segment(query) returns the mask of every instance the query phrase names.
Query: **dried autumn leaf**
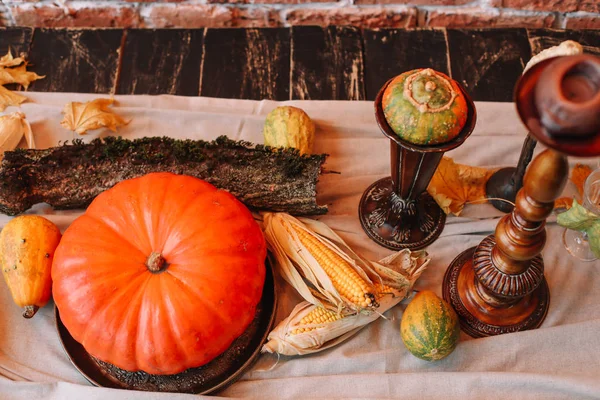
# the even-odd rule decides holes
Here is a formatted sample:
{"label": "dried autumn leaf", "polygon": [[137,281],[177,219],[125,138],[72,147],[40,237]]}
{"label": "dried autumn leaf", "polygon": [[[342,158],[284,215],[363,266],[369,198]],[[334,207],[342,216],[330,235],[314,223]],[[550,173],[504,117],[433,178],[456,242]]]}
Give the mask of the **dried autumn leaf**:
{"label": "dried autumn leaf", "polygon": [[81,135],[89,130],[93,130],[105,127],[115,132],[119,126],[129,123],[122,118],[107,108],[114,103],[114,99],[96,99],[85,103],[77,102],[71,102],[65,105],[63,112],[65,115],[60,125]]}
{"label": "dried autumn leaf", "polygon": [[429,193],[436,201],[446,214],[452,213],[458,216],[462,211],[466,203],[486,200],[485,185],[492,172],[484,168],[470,166],[455,163],[451,158],[443,157],[427,189]]}
{"label": "dried autumn leaf", "polygon": [[21,65],[14,68],[0,68],[0,85],[15,83],[22,85],[26,90],[32,81],[44,78],[46,76],[39,76],[34,72],[26,70],[27,64],[25,63]]}
{"label": "dried autumn leaf", "polygon": [[6,55],[2,56],[0,59],[0,67],[12,67],[17,66],[21,64],[25,61],[23,56],[22,58],[22,56],[15,58],[13,56],[10,49],[9,49]]}
{"label": "dried autumn leaf", "polygon": [[7,89],[0,85],[0,112],[5,110],[6,107],[11,106],[17,106],[24,102],[27,98],[19,94],[13,92]]}
{"label": "dried autumn leaf", "polygon": [[[592,169],[588,166],[581,164],[576,164],[572,171],[569,179],[575,186],[580,196],[583,196],[584,190],[584,185],[587,178],[591,173]],[[564,209],[569,210],[572,206],[573,202],[573,198],[569,197],[561,197],[555,201],[554,210],[560,210]]]}
{"label": "dried autumn leaf", "polygon": [[570,178],[571,182],[575,185],[580,196],[583,196],[584,190],[584,185],[587,178],[591,173],[592,169],[588,166],[580,164],[577,164],[573,169],[571,173]]}
{"label": "dried autumn leaf", "polygon": [[572,207],[573,201],[575,199],[568,197],[562,197],[555,200],[554,206],[554,210],[568,210]]}

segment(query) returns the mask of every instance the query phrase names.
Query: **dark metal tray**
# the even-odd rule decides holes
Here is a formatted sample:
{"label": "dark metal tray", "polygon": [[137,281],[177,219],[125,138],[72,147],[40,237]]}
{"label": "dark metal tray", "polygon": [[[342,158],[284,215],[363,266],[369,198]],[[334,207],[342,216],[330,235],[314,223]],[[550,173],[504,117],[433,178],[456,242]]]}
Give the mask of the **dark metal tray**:
{"label": "dark metal tray", "polygon": [[89,354],[69,333],[60,318],[59,310],[55,307],[56,324],[60,339],[67,356],[78,371],[91,383],[96,386],[111,388],[147,391],[204,394],[214,393],[235,382],[260,354],[260,350],[273,326],[277,301],[272,268],[268,257],[266,263],[266,276],[262,297],[258,305],[254,319],[244,333],[234,341],[230,347],[222,354],[204,366],[189,369],[181,373],[173,375],[152,375],[142,371],[134,372],[125,371],[110,364],[99,360]]}

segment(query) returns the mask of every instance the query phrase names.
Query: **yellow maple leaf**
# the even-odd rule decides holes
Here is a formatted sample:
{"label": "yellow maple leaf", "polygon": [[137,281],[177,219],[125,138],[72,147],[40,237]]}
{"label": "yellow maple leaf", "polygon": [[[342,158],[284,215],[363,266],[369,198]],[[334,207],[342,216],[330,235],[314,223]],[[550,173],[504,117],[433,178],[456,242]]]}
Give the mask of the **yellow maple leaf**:
{"label": "yellow maple leaf", "polygon": [[0,68],[0,85],[15,83],[22,85],[26,90],[32,81],[44,78],[46,76],[39,76],[34,72],[26,70],[27,64],[25,63],[13,68]]}
{"label": "yellow maple leaf", "polygon": [[493,172],[483,168],[470,166],[455,163],[451,158],[443,157],[427,189],[429,193],[436,201],[446,214],[452,213],[458,216],[462,211],[466,203],[471,202],[482,202],[486,199],[485,184]]}
{"label": "yellow maple leaf", "polygon": [[14,58],[10,49],[10,47],[7,53],[7,54],[1,57],[0,58],[0,67],[12,67],[17,66],[21,64],[25,61],[24,57],[22,56],[15,58]]}
{"label": "yellow maple leaf", "polygon": [[17,106],[24,102],[27,98],[19,94],[13,92],[7,89],[0,85],[0,112],[5,110],[6,107],[11,106]]}
{"label": "yellow maple leaf", "polygon": [[108,107],[115,102],[113,99],[96,99],[91,101],[83,103],[79,102],[71,102],[66,104],[63,110],[64,117],[61,123],[62,126],[79,134],[82,135],[89,130],[93,130],[105,127],[115,132],[119,126],[129,123],[118,115],[112,112]]}

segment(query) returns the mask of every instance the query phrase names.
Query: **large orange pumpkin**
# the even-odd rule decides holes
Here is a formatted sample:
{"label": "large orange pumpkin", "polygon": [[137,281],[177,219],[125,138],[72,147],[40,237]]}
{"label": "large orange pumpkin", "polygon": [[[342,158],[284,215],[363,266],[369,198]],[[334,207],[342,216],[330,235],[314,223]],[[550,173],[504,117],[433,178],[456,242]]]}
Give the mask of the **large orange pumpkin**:
{"label": "large orange pumpkin", "polygon": [[152,374],[175,374],[189,368],[204,365],[226,350],[237,337],[243,333],[253,319],[264,286],[266,246],[262,232],[246,207],[232,195],[196,178],[168,173],[153,173],[142,177],[121,182],[95,199],[84,214],[67,229],[56,251],[52,267],[53,295],[62,320],[69,332],[93,356],[129,371],[142,370]]}

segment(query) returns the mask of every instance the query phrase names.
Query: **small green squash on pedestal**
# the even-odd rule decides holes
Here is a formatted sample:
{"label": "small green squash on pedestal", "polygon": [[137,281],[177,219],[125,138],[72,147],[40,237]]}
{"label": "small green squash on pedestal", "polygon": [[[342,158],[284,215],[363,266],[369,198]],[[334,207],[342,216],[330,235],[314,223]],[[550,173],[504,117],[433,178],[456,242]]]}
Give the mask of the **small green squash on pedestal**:
{"label": "small green squash on pedestal", "polygon": [[457,315],[450,305],[431,291],[426,290],[418,293],[409,304],[403,314],[401,321],[401,337],[408,350],[417,357],[429,361],[436,361],[448,356],[455,348],[458,342],[460,334],[460,327]]}
{"label": "small green squash on pedestal", "polygon": [[446,75],[431,69],[417,69],[403,73],[392,80],[385,90],[382,101],[382,106],[386,120],[394,132],[403,140],[416,145],[434,145],[448,142],[455,138],[461,131],[466,123],[468,108],[466,100],[457,83]]}

